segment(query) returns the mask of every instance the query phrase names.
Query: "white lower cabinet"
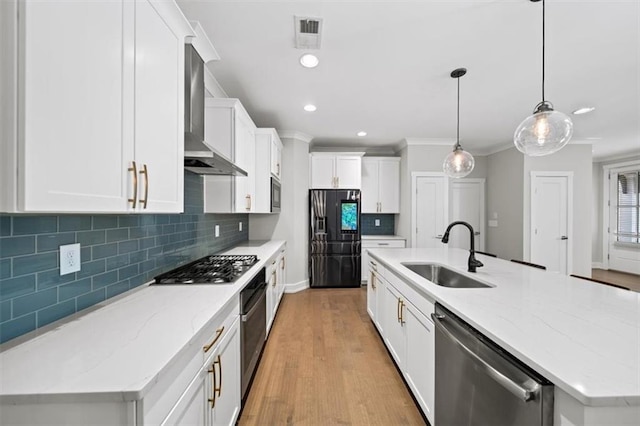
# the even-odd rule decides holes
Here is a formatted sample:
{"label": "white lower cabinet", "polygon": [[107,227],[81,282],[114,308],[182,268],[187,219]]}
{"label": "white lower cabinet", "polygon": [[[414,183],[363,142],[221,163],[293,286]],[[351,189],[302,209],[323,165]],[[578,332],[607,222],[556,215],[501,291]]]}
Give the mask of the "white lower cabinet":
{"label": "white lower cabinet", "polygon": [[368,282],[370,276],[367,272],[369,267],[369,260],[368,249],[379,248],[405,248],[406,244],[406,240],[398,238],[365,238],[361,240],[361,281],[364,283]]}
{"label": "white lower cabinet", "polygon": [[267,264],[266,273],[267,287],[266,291],[267,317],[267,335],[268,335],[276,315],[284,290],[285,284],[286,248],[282,248]]}
{"label": "white lower cabinet", "polygon": [[240,339],[239,318],[237,314],[232,324],[220,332],[221,339],[214,344],[207,353],[206,359],[189,385],[161,425],[234,425],[239,415],[241,401],[240,376]]}
{"label": "white lower cabinet", "polygon": [[367,303],[369,313],[379,330],[384,342],[405,379],[410,389],[430,423],[434,422],[435,346],[434,325],[429,317],[434,308],[433,304],[421,296],[405,282],[380,265],[374,260],[370,260],[370,275],[372,279],[368,286]]}

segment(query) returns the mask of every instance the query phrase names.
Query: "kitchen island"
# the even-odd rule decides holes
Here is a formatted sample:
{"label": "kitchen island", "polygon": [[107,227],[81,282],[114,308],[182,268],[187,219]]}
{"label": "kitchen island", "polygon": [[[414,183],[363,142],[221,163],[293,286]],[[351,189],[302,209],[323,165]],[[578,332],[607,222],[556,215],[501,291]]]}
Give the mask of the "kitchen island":
{"label": "kitchen island", "polygon": [[[0,346],[0,424],[105,424],[151,424],[172,423],[171,417],[185,398],[192,384],[201,379],[206,386],[196,391],[209,391],[212,387],[207,359],[217,355],[215,345],[238,345],[239,301],[239,294],[243,287],[285,247],[285,241],[250,241],[218,254],[255,254],[260,260],[233,283],[225,284],[169,285],[146,285],[104,302],[77,314],[9,342]],[[240,394],[233,395],[231,418],[237,418],[240,402]],[[240,370],[225,376],[225,389],[240,378]],[[223,359],[224,363],[210,368],[219,371],[233,363]],[[228,352],[239,358],[239,346]],[[222,399],[231,396],[223,390]],[[204,344],[213,349],[203,352]]]}
{"label": "kitchen island", "polygon": [[[468,251],[445,247],[434,249],[372,249],[369,256],[407,286],[407,290],[431,303],[438,302],[521,361],[556,385],[554,419],[555,425],[640,424],[640,294],[525,266],[503,260],[481,255],[475,256],[485,265],[472,274],[467,272]],[[466,289],[442,287],[427,280],[401,264],[422,262],[443,265],[490,285],[486,288]],[[432,312],[423,312],[426,317]]]}

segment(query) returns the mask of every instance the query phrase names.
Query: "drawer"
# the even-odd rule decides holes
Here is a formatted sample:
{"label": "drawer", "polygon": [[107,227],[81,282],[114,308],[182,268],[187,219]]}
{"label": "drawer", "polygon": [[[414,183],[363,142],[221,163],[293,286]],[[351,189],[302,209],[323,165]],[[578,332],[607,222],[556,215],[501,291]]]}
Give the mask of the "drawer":
{"label": "drawer", "polygon": [[361,244],[363,248],[405,248],[406,240],[386,239],[388,240],[362,240]]}

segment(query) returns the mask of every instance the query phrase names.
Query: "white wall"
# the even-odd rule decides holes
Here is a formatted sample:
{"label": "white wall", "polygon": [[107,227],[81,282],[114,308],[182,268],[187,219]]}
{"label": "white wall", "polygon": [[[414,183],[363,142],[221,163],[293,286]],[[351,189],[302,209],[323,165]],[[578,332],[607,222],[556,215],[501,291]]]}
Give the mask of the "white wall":
{"label": "white wall", "polygon": [[523,181],[524,156],[514,147],[488,156],[487,173],[487,186],[486,193],[487,205],[486,220],[493,220],[497,214],[498,227],[487,227],[486,251],[495,254],[502,259],[523,259],[523,197],[522,193]]}
{"label": "white wall", "polygon": [[523,243],[524,259],[529,259],[530,243],[530,219],[531,215],[530,202],[531,171],[568,171],[573,172],[573,230],[568,237],[572,239],[573,255],[573,269],[568,272],[586,276],[591,276],[592,243],[591,239],[592,219],[592,189],[593,185],[592,176],[592,145],[577,145],[570,144],[558,152],[551,155],[540,157],[525,157],[524,166],[523,203]]}
{"label": "white wall", "polygon": [[287,241],[286,283],[288,287],[302,288],[308,285],[308,201],[309,179],[309,144],[307,139],[303,138],[282,138],[283,145],[282,160],[282,179],[281,210],[280,214],[267,214],[263,215],[253,214],[249,215],[249,240],[261,240],[275,239]]}

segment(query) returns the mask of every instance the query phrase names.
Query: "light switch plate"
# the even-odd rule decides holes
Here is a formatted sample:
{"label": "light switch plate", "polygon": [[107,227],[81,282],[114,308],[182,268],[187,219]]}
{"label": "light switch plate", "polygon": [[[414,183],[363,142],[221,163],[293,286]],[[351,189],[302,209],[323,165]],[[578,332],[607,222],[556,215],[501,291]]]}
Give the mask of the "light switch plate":
{"label": "light switch plate", "polygon": [[375,226],[378,227],[380,226],[380,219],[375,219]]}
{"label": "light switch plate", "polygon": [[215,236],[216,238],[219,237],[220,231],[219,225],[215,225]]}
{"label": "light switch plate", "polygon": [[239,222],[239,231],[242,231],[243,229],[243,222]]}
{"label": "light switch plate", "polygon": [[77,244],[73,244],[65,245],[59,247],[60,255],[60,275],[64,275],[75,272],[80,271],[81,259],[81,246],[78,242]]}
{"label": "light switch plate", "polygon": [[491,227],[498,227],[498,220],[489,220],[488,222],[488,226]]}

